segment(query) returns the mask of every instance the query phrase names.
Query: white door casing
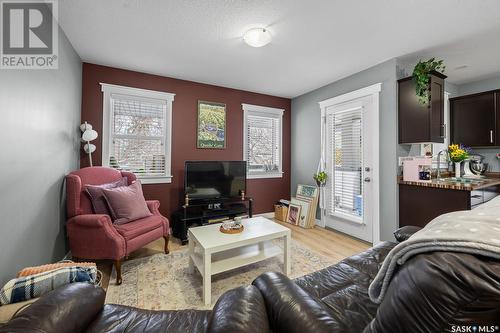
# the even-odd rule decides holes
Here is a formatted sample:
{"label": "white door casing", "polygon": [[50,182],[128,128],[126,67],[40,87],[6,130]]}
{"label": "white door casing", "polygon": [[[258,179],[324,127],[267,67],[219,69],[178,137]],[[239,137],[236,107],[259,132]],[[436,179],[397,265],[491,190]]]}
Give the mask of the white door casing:
{"label": "white door casing", "polygon": [[[326,186],[322,192],[325,197],[325,206],[321,215],[321,225],[330,227],[334,229],[375,244],[380,242],[379,173],[379,93],[381,89],[381,82],[374,85],[320,102],[321,114],[321,151],[323,164],[322,168],[327,171],[329,177]],[[339,175],[343,171],[342,177],[348,179],[349,173],[341,170],[333,164],[335,159],[332,134],[332,119],[341,119],[343,115],[353,116],[360,115],[362,144],[361,145],[361,164],[357,172],[351,172],[352,177],[361,177],[362,211],[359,215],[344,213],[338,204],[338,197],[333,195],[335,190],[344,192],[353,190],[339,186],[335,187],[335,177],[340,182]],[[352,118],[352,124],[358,119]]]}

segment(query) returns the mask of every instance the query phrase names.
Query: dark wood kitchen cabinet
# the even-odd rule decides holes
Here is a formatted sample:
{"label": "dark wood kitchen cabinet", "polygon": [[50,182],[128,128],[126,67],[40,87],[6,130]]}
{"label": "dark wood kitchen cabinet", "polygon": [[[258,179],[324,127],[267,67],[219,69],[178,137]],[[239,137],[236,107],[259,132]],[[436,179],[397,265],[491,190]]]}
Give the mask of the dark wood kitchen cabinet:
{"label": "dark wood kitchen cabinet", "polygon": [[410,143],[423,143],[430,142],[443,143],[445,135],[444,120],[444,80],[446,76],[437,72],[431,72],[429,85],[430,97],[429,103],[425,104],[420,103],[415,91],[415,84],[412,77],[405,78],[398,81],[398,102],[399,144]]}
{"label": "dark wood kitchen cabinet", "polygon": [[496,181],[494,185],[475,190],[461,190],[446,188],[440,188],[403,184],[399,183],[399,227],[411,225],[423,227],[437,216],[454,211],[469,210],[492,199],[500,193],[500,187]]}
{"label": "dark wood kitchen cabinet", "polygon": [[434,218],[438,216],[449,212],[463,210],[471,210],[470,192],[450,189],[432,188],[411,185],[399,184],[399,226],[413,225],[423,227]]}
{"label": "dark wood kitchen cabinet", "polygon": [[496,146],[500,145],[499,121],[500,112],[498,102],[500,101],[499,97],[500,93],[497,91],[489,91],[481,93],[453,98],[450,99],[451,142],[456,143],[460,143],[472,147],[481,147]]}
{"label": "dark wood kitchen cabinet", "polygon": [[496,138],[495,136],[496,141],[496,145],[499,146],[500,144],[500,90],[497,90],[495,94],[496,96],[496,101],[495,105],[496,111],[495,116],[496,114],[496,132],[495,130]]}

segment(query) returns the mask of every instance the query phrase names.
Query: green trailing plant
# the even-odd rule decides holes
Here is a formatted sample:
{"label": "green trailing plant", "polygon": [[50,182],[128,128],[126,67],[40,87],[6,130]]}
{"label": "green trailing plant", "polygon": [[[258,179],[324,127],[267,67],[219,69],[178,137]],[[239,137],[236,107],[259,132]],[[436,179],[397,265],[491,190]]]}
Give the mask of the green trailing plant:
{"label": "green trailing plant", "polygon": [[315,180],[319,187],[325,184],[327,180],[328,176],[326,172],[322,171],[319,172],[313,175],[313,179]]}
{"label": "green trailing plant", "polygon": [[416,90],[416,94],[418,98],[420,103],[426,105],[429,101],[429,85],[430,77],[429,75],[431,71],[437,71],[443,73],[445,70],[445,66],[442,60],[437,60],[433,57],[426,61],[419,61],[414,68],[413,75],[413,79],[415,83]]}

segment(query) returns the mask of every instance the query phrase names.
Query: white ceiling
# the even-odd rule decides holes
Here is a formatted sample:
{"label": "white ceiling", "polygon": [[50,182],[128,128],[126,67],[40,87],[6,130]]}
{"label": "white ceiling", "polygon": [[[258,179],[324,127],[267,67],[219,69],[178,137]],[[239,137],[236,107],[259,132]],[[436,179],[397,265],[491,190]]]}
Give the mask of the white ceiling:
{"label": "white ceiling", "polygon": [[[464,64],[469,68],[448,73],[451,81],[462,83],[500,72],[500,1],[495,0],[282,0],[60,0],[58,21],[83,61],[88,62],[285,97],[294,97],[389,59],[406,55],[405,60],[439,51],[449,65],[448,70]],[[274,41],[262,48],[252,48],[243,43],[242,36],[245,31],[255,26],[265,26],[271,31]]]}
{"label": "white ceiling", "polygon": [[447,81],[460,85],[461,84],[488,78],[496,76],[500,76],[500,29],[495,31],[483,33],[474,37],[445,43],[441,45],[413,53],[400,58],[402,66],[410,75],[413,67],[419,59],[427,60],[432,57],[445,60],[446,69],[445,72],[448,77]]}

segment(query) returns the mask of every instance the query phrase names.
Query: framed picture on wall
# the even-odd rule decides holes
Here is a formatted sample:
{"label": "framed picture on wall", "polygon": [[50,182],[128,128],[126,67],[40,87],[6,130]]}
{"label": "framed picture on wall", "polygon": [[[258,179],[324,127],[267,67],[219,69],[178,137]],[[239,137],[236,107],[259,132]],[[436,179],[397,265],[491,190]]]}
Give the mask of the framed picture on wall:
{"label": "framed picture on wall", "polygon": [[220,149],[226,148],[226,104],[202,101],[198,101],[197,148]]}

